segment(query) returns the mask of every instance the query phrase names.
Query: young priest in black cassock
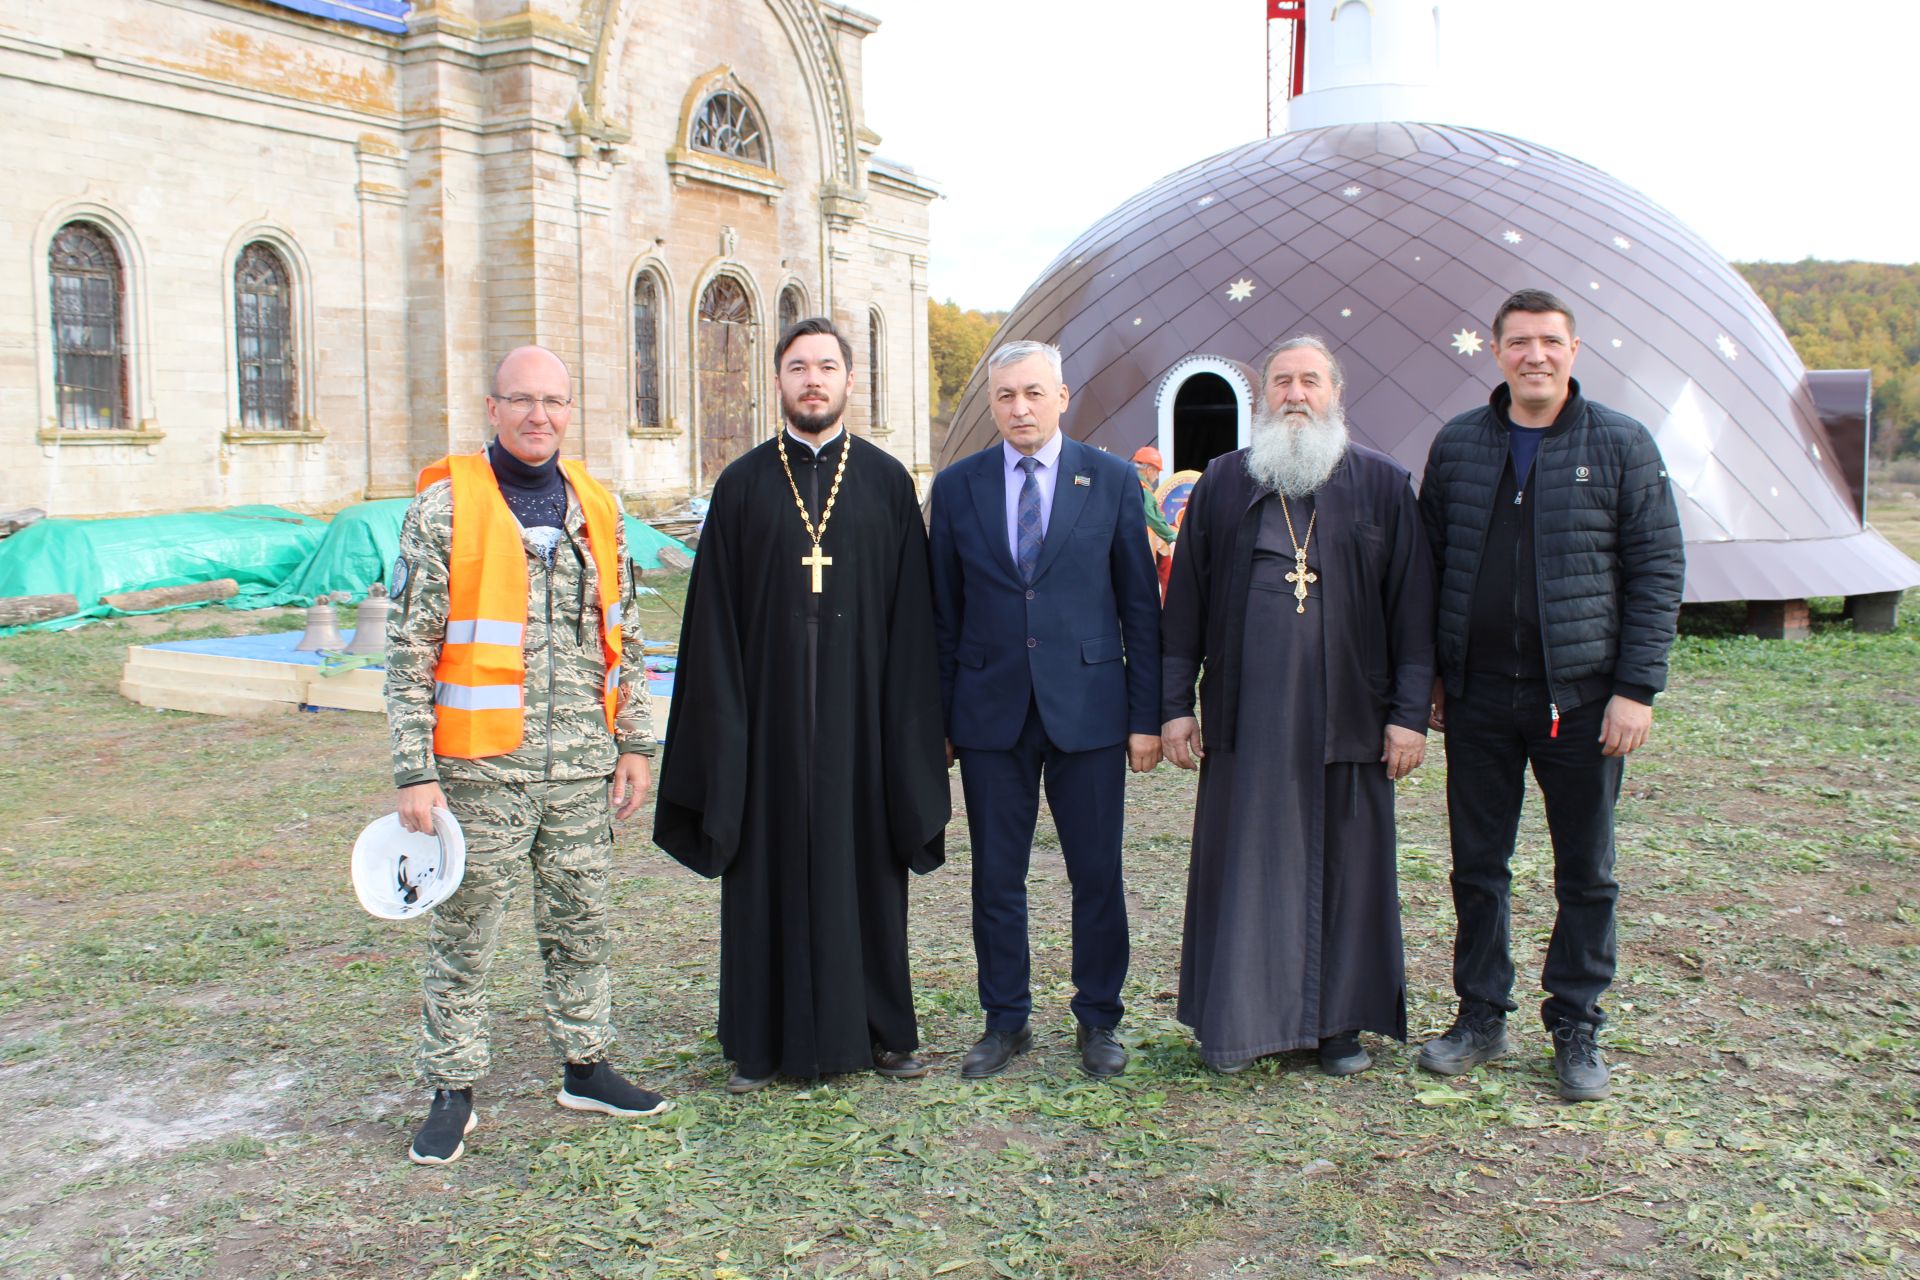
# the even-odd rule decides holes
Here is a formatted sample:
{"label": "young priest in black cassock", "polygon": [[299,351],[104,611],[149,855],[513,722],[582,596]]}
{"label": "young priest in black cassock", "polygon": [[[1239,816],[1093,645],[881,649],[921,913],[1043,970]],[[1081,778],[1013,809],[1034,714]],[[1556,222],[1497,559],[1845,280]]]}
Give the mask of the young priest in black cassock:
{"label": "young priest in black cassock", "polygon": [[850,346],[826,319],[807,319],[783,332],[774,358],[787,428],[726,467],[714,487],[689,586],[658,790],[654,839],[696,873],[722,878],[719,1040],[735,1068],[727,1089],[747,1093],[781,1074],[802,1078],[867,1069],[898,1077],[924,1076],[908,972],[907,881],[940,865],[950,806],[924,527],[912,481],[900,463],[841,424],[853,362]]}

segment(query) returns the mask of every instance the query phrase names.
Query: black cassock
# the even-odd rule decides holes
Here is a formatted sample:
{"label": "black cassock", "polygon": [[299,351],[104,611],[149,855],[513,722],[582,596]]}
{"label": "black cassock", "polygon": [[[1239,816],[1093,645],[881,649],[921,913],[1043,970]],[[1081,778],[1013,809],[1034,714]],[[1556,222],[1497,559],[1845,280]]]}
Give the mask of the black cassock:
{"label": "black cassock", "polygon": [[1393,788],[1380,761],[1387,724],[1424,731],[1432,677],[1434,599],[1431,564],[1406,470],[1381,454],[1355,446],[1315,496],[1291,501],[1294,534],[1310,538],[1308,599],[1294,596],[1294,545],[1278,498],[1247,476],[1244,450],[1211,463],[1186,508],[1163,614],[1163,714],[1167,720],[1191,714],[1198,673],[1204,758],[1197,797],[1177,1017],[1196,1029],[1206,1061],[1223,1063],[1315,1046],[1320,1038],[1352,1029],[1405,1037],[1404,975],[1395,861]]}
{"label": "black cassock", "polygon": [[[879,448],[844,433],[818,456],[784,432],[727,466],[715,485],[691,575],[657,796],[654,839],[672,856],[699,874],[723,878],[719,1042],[742,1073],[803,1076],[871,1069],[873,1048],[918,1048],[908,966],[907,879],[940,865],[950,808],[924,527],[911,480],[903,467]],[[852,449],[820,550],[832,559],[817,595],[802,559],[812,551],[777,451],[785,447],[801,495],[817,528],[844,447]]]}

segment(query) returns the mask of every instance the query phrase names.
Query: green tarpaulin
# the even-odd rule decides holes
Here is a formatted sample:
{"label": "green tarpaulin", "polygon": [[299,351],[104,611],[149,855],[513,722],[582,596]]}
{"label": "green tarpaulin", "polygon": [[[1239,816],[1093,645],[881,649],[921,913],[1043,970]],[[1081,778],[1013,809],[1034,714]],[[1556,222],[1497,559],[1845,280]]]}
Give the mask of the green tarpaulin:
{"label": "green tarpaulin", "polygon": [[[287,582],[270,593],[233,602],[234,607],[250,608],[292,604],[306,606],[321,594],[347,595],[357,603],[375,581],[390,582],[398,550],[399,532],[409,499],[393,499],[359,504],[345,509],[333,518],[320,545]],[[630,515],[625,518],[630,557],[643,570],[660,568],[659,551],[669,545],[691,554],[684,545]]]}
{"label": "green tarpaulin", "polygon": [[353,602],[362,599],[373,582],[387,582],[397,554],[399,532],[409,499],[391,499],[357,504],[341,511],[327,524],[324,537],[292,575],[272,591],[232,604],[240,609],[286,605],[311,605],[319,595],[345,593]]}
{"label": "green tarpaulin", "polygon": [[39,521],[0,542],[0,596],[73,594],[80,605],[78,614],[33,625],[35,629],[60,629],[119,612],[100,603],[101,595],[233,578],[243,599],[273,591],[310,556],[325,530],[324,522],[274,506],[243,506],[216,513],[190,513],[98,520],[52,518]]}
{"label": "green tarpaulin", "polygon": [[[237,507],[224,512],[92,520],[46,519],[0,542],[0,596],[71,593],[80,601],[78,614],[21,628],[0,628],[0,636],[27,629],[61,629],[120,612],[99,603],[103,594],[232,578],[240,584],[240,595],[224,603],[238,609],[310,604],[322,593],[360,600],[374,581],[387,581],[398,552],[398,536],[408,499],[392,499],[348,506],[328,523],[271,506]],[[625,517],[630,557],[641,570],[660,569],[660,551],[670,546],[691,557],[689,548],[632,516]]]}

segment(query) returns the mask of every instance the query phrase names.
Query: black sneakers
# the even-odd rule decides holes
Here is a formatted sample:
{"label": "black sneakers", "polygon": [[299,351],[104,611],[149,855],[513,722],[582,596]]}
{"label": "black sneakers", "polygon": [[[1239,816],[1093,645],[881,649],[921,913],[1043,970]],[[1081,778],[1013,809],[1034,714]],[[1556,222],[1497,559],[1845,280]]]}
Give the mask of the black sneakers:
{"label": "black sneakers", "polygon": [[1457,1075],[1504,1056],[1509,1050],[1504,1016],[1497,1013],[1473,1012],[1463,1009],[1447,1033],[1422,1045],[1417,1064],[1426,1071],[1448,1076]]}
{"label": "black sneakers", "polygon": [[1598,1101],[1610,1095],[1610,1072],[1598,1048],[1595,1025],[1562,1019],[1551,1030],[1559,1096],[1566,1101]]}
{"label": "black sneakers", "polygon": [[445,1165],[458,1160],[464,1151],[464,1137],[477,1127],[477,1118],[473,1109],[471,1087],[456,1089],[440,1089],[435,1091],[427,1120],[416,1135],[409,1151],[410,1161],[422,1165]]}
{"label": "black sneakers", "polygon": [[669,1109],[671,1103],[662,1096],[629,1083],[604,1060],[589,1064],[566,1063],[564,1082],[556,1100],[561,1107],[622,1117],[656,1116]]}

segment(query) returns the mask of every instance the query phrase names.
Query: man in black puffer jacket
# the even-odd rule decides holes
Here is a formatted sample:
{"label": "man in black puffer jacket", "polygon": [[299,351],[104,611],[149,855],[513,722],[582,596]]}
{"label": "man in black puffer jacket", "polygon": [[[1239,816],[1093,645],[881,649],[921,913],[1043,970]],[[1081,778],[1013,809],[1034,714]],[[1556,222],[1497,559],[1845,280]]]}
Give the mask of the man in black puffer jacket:
{"label": "man in black puffer jacket", "polygon": [[1493,322],[1493,351],[1505,377],[1487,407],[1461,414],[1442,428],[1430,451],[1419,501],[1439,584],[1437,666],[1431,726],[1446,733],[1453,892],[1458,917],[1453,977],[1461,1008],[1452,1029],[1421,1048],[1421,1067],[1455,1075],[1506,1053],[1505,1014],[1515,1009],[1509,939],[1510,867],[1528,765],[1542,788],[1554,852],[1557,916],[1542,975],[1561,1097],[1578,1101],[1606,1097],[1611,1083],[1595,1039],[1615,966],[1614,812],[1626,757],[1646,741],[1675,631],[1684,571],[1682,538],[1672,488],[1657,447],[1641,423],[1583,398],[1571,374],[1579,343],[1568,306],[1544,291],[1524,289],[1504,302]]}

